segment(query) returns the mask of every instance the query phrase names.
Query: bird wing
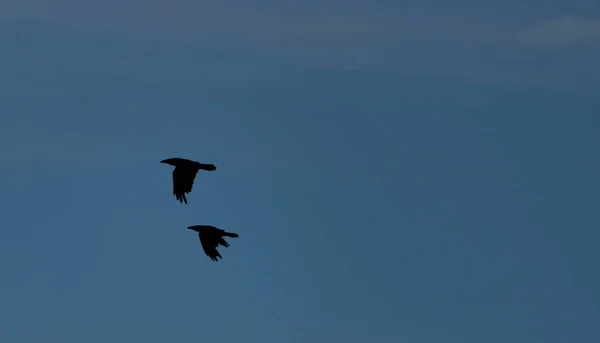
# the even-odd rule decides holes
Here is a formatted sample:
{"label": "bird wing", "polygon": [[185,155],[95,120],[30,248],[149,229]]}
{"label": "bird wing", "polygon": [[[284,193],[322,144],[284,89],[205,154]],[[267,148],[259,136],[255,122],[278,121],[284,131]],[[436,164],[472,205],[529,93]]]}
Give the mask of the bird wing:
{"label": "bird wing", "polygon": [[214,261],[218,261],[218,257],[223,258],[217,250],[218,242],[218,236],[210,234],[206,234],[199,233],[199,239],[204,252],[209,257]]}
{"label": "bird wing", "polygon": [[186,168],[182,168],[176,167],[173,171],[173,193],[180,202],[185,202],[187,205],[187,200],[185,194],[191,192],[196,175],[198,170]]}

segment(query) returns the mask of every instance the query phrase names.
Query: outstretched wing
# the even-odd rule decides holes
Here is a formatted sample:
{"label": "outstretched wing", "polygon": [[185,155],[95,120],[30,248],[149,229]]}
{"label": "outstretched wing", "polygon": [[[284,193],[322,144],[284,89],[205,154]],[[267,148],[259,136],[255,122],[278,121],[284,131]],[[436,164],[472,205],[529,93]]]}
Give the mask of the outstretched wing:
{"label": "outstretched wing", "polygon": [[176,199],[187,204],[186,193],[191,193],[194,181],[194,180],[198,171],[197,169],[193,169],[176,167],[173,171],[173,193],[176,197]]}
{"label": "outstretched wing", "polygon": [[218,241],[220,237],[215,235],[210,234],[208,235],[199,233],[199,237],[204,253],[214,261],[218,261],[218,258],[222,258],[222,257],[216,248],[217,248],[219,241]]}

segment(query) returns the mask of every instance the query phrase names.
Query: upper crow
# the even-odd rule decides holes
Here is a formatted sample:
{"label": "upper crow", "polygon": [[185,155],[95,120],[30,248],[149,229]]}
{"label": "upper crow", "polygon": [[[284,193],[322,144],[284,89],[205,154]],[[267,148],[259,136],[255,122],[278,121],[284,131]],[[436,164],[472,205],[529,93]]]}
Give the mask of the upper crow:
{"label": "upper crow", "polygon": [[191,192],[194,180],[198,171],[200,170],[213,171],[217,169],[214,164],[204,164],[186,159],[182,158],[170,158],[161,161],[161,163],[165,163],[176,167],[175,168],[172,173],[173,183],[173,193],[180,202],[184,202],[187,204],[186,194]]}
{"label": "upper crow", "polygon": [[217,248],[219,244],[225,247],[229,247],[229,244],[224,240],[224,236],[235,238],[237,238],[239,234],[224,231],[213,226],[205,225],[194,225],[187,228],[195,231],[199,233],[199,239],[203,249],[206,255],[210,257],[214,262],[218,261],[218,258],[222,258],[222,257],[216,248]]}

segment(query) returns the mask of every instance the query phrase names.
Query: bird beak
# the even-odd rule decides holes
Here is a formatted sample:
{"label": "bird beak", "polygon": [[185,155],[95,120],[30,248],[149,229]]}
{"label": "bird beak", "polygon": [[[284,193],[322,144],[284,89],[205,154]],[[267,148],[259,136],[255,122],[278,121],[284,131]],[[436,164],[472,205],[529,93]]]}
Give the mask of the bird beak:
{"label": "bird beak", "polygon": [[167,162],[166,158],[165,160],[163,160],[159,163],[167,163]]}

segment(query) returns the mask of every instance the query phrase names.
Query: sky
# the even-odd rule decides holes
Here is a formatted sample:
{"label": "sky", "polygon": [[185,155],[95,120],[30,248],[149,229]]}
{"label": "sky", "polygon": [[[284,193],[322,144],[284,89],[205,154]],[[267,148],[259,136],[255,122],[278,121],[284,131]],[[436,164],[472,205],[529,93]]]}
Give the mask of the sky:
{"label": "sky", "polygon": [[[600,171],[600,9],[594,0],[473,1],[312,1],[145,1],[5,0],[0,3],[0,285],[0,341],[13,343],[178,342],[513,343],[600,342],[600,277],[596,271],[600,253],[599,215]],[[171,166],[158,163],[168,157],[182,157],[217,165],[217,172],[199,172],[186,207],[172,196]],[[185,227],[205,224],[238,233],[217,264],[204,255],[196,234]]]}

